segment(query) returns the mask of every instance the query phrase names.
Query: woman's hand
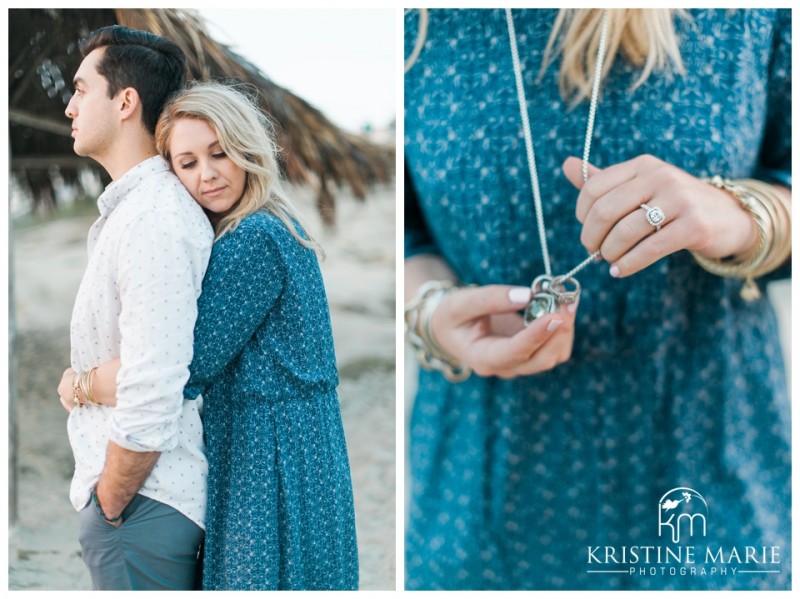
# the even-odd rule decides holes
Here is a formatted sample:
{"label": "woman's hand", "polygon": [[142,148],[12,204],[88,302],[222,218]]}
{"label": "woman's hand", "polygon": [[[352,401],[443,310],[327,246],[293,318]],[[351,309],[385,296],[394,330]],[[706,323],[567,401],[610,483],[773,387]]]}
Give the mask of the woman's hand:
{"label": "woman's hand", "polygon": [[[91,395],[96,405],[102,405],[111,407],[116,406],[116,377],[121,365],[120,359],[116,358],[96,368],[94,374],[90,379],[92,384]],[[67,368],[63,373],[61,381],[58,386],[59,397],[64,408],[69,413],[76,407],[73,396],[73,381],[76,374],[75,369]],[[79,389],[79,400],[85,405],[90,404]]]}
{"label": "woman's hand", "polygon": [[[589,179],[583,183],[580,158],[569,157],[562,166],[567,179],[580,190],[575,214],[583,226],[581,242],[590,253],[600,249],[603,258],[611,264],[610,274],[618,278],[632,275],[667,255],[683,249],[691,250],[711,259],[745,254],[757,244],[757,230],[752,218],[732,195],[652,156],[643,155],[601,170],[594,167],[589,167]],[[665,220],[658,231],[648,221],[642,204],[663,210]]]}
{"label": "woman's hand", "polygon": [[525,308],[531,297],[530,288],[496,285],[462,288],[448,294],[434,310],[430,323],[432,335],[440,347],[472,368],[476,374],[483,376],[496,376],[507,379],[549,370],[570,359],[573,344],[576,303],[561,307],[559,312],[542,316],[526,327],[523,318],[518,312]]}
{"label": "woman's hand", "polygon": [[75,406],[73,396],[73,382],[76,371],[70,367],[65,370],[58,386],[59,397],[62,405],[69,414]]}

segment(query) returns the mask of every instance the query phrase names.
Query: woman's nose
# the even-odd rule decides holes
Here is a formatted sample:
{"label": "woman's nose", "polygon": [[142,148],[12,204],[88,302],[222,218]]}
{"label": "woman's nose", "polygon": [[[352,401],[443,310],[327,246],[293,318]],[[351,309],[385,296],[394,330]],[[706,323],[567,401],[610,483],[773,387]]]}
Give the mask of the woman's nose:
{"label": "woman's nose", "polygon": [[202,170],[202,176],[203,180],[209,180],[216,179],[217,175],[216,171],[210,162],[203,165]]}

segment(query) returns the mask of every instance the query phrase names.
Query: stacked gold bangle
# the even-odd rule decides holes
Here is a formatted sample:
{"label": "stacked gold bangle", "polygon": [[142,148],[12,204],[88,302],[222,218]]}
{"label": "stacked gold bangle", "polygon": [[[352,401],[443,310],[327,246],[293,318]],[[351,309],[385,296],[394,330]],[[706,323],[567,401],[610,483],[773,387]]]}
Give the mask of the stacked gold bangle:
{"label": "stacked gold bangle", "polygon": [[72,385],[73,393],[73,401],[76,407],[83,407],[86,405],[81,399],[81,394],[84,400],[94,405],[102,405],[96,401],[93,395],[93,384],[95,373],[98,368],[93,368],[89,371],[83,371],[75,374]]}
{"label": "stacked gold bangle", "polygon": [[715,187],[729,191],[743,208],[751,214],[758,232],[758,240],[755,246],[747,255],[730,259],[711,259],[692,252],[699,265],[712,274],[745,280],[740,295],[746,301],[751,302],[761,298],[761,293],[754,279],[775,270],[784,263],[791,253],[791,214],[788,206],[771,185],[755,180],[748,179],[730,180],[717,176],[705,180]]}
{"label": "stacked gold bangle", "polygon": [[405,307],[404,313],[406,338],[415,350],[420,365],[427,370],[439,370],[450,382],[460,382],[466,380],[471,374],[472,370],[455,357],[449,354],[437,344],[430,330],[430,323],[433,312],[438,305],[448,294],[458,288],[452,281],[429,281],[422,285],[415,296]]}

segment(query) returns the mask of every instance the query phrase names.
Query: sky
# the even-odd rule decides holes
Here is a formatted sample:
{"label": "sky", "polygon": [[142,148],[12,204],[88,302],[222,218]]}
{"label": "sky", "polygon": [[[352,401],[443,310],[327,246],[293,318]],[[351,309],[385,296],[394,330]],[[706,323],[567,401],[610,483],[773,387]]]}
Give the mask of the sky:
{"label": "sky", "polygon": [[218,41],[228,45],[257,66],[276,83],[288,89],[313,105],[339,126],[353,132],[361,130],[366,123],[377,129],[385,127],[396,117],[395,39],[396,13],[393,9],[300,9],[199,9],[199,13],[207,22],[211,35]]}

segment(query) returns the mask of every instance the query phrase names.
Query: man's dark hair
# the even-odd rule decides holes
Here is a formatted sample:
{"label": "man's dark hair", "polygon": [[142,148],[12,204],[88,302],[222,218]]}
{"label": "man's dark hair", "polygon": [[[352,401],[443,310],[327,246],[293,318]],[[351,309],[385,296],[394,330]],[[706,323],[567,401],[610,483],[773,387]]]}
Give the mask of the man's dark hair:
{"label": "man's dark hair", "polygon": [[152,33],[131,29],[118,25],[113,25],[96,30],[80,43],[80,51],[84,57],[97,48],[105,48],[104,55],[97,65],[98,72],[107,80],[109,97],[113,98],[120,90],[130,87],[137,91],[143,108],[142,117],[146,127],[153,135],[160,114],[168,98],[182,87],[184,83],[186,59],[181,49],[173,43]]}

